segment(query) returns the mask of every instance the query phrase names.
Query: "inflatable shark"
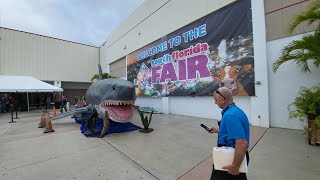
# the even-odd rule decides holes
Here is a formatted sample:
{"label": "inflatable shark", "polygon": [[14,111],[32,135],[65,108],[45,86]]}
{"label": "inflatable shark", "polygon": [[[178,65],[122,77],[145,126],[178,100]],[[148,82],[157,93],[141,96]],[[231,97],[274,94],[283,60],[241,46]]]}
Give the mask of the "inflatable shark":
{"label": "inflatable shark", "polygon": [[134,84],[126,80],[114,78],[102,79],[102,71],[99,63],[99,80],[93,83],[89,88],[86,93],[86,98],[88,106],[64,113],[52,118],[52,120],[58,119],[71,114],[87,112],[91,113],[90,117],[85,119],[86,123],[85,123],[89,131],[85,132],[86,135],[91,135],[97,133],[95,130],[95,119],[99,118],[103,119],[103,129],[99,137],[103,138],[105,134],[109,127],[109,119],[116,122],[120,123],[124,123],[128,122],[132,119],[134,111],[134,105],[136,98],[136,96]]}

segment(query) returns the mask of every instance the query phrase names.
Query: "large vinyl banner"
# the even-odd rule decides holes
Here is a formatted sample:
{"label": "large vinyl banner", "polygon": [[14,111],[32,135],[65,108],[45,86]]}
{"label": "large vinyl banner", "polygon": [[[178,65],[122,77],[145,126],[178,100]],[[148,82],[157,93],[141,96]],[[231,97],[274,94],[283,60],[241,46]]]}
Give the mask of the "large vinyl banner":
{"label": "large vinyl banner", "polygon": [[224,86],[232,89],[234,95],[243,96],[254,96],[254,68],[251,7],[250,0],[240,0],[210,14],[142,48],[127,56],[127,75],[127,79],[135,84],[137,96],[212,96],[213,92],[218,88]]}

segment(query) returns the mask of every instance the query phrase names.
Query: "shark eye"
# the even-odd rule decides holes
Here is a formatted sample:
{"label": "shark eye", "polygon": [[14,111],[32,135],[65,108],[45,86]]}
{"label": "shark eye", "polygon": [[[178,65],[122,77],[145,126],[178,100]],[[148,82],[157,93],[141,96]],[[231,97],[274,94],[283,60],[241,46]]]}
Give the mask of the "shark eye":
{"label": "shark eye", "polygon": [[112,89],[115,90],[117,88],[114,86],[112,86]]}

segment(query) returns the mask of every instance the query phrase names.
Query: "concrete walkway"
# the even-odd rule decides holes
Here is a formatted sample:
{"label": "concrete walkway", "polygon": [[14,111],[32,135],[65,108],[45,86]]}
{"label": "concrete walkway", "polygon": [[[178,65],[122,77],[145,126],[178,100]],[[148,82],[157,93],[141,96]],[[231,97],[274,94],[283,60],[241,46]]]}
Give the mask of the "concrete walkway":
{"label": "concrete walkway", "polygon": [[[79,126],[70,118],[65,118],[52,122],[55,133],[43,134],[43,129],[37,128],[40,118],[40,110],[19,114],[19,118],[15,124],[7,123],[11,120],[9,114],[0,114],[0,180],[13,180],[44,179],[48,180],[67,179],[82,179],[139,180],[144,179],[148,180],[157,179],[169,180],[180,179],[209,179],[212,168],[212,160],[211,153],[212,147],[216,142],[217,136],[206,133],[200,126],[201,123],[208,125],[216,122],[209,119],[172,115],[154,114],[151,126],[155,130],[147,135],[137,131],[117,134],[111,134],[102,139],[98,138],[87,138],[80,133]],[[320,146],[308,146],[303,131],[271,128],[267,130],[263,128],[251,127],[251,157],[250,161],[248,179],[270,179],[274,180],[281,179],[318,179],[320,175]],[[136,113],[133,123],[142,127],[139,117]]]}

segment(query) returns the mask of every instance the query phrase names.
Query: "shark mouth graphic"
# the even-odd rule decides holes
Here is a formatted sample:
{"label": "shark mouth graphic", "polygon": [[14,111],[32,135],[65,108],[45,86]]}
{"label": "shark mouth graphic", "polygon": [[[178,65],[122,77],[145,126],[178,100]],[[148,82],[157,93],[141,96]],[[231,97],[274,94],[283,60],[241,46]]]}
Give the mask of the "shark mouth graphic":
{"label": "shark mouth graphic", "polygon": [[110,119],[117,122],[121,123],[125,123],[131,120],[133,116],[134,110],[134,106],[133,108],[134,101],[114,101],[104,100],[100,105],[100,107],[103,112],[107,111]]}

